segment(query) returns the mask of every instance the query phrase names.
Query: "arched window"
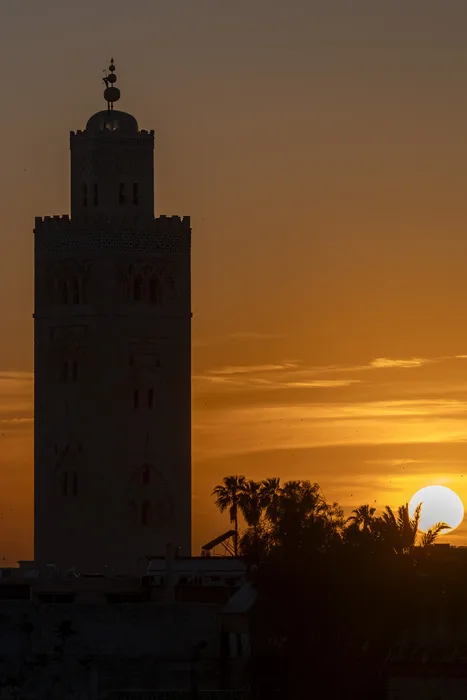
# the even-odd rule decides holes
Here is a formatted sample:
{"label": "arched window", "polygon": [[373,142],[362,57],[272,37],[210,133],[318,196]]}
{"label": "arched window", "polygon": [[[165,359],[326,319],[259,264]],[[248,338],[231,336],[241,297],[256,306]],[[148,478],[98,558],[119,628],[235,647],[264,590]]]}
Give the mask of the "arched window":
{"label": "arched window", "polygon": [[61,303],[64,304],[68,304],[68,287],[66,281],[62,280],[61,279],[60,286],[60,295]]}
{"label": "arched window", "polygon": [[145,500],[142,505],[141,516],[141,523],[144,527],[149,525],[150,517],[150,502],[147,500]]}
{"label": "arched window", "polygon": [[77,381],[78,375],[78,364],[76,360],[74,360],[72,364],[72,381],[75,382]]}
{"label": "arched window", "polygon": [[175,298],[175,284],[174,280],[172,276],[169,276],[166,280],[166,285],[168,292],[169,299],[173,301]]}
{"label": "arched window", "polygon": [[77,496],[78,488],[78,476],[77,472],[73,472],[72,492],[75,497]]}
{"label": "arched window", "polygon": [[120,183],[119,186],[119,204],[122,205],[125,203],[125,185],[124,183]]}
{"label": "arched window", "polygon": [[68,362],[64,361],[61,366],[60,375],[60,382],[63,383],[67,383],[68,379]]}
{"label": "arched window", "polygon": [[154,275],[150,278],[149,289],[149,298],[151,303],[157,303],[160,298],[160,286],[158,278]]}
{"label": "arched window", "polygon": [[151,387],[148,392],[148,408],[151,409],[153,408],[154,398],[154,391]]}
{"label": "arched window", "polygon": [[134,407],[135,409],[139,407],[139,390],[135,388],[133,396],[134,402]]}
{"label": "arched window", "polygon": [[73,292],[72,303],[75,304],[79,304],[80,302],[80,293],[78,280],[75,278],[73,278]]}
{"label": "arched window", "polygon": [[129,301],[130,299],[130,287],[128,279],[125,277],[123,281],[123,286],[122,284],[124,299],[124,301]]}
{"label": "arched window", "polygon": [[133,183],[133,205],[138,205],[139,203],[139,187],[138,183]]}
{"label": "arched window", "polygon": [[148,465],[144,465],[142,469],[142,484],[144,485],[148,485],[150,481],[150,468]]}
{"label": "arched window", "polygon": [[143,297],[143,283],[142,279],[140,275],[139,275],[135,278],[133,286],[133,293],[134,301],[141,301]]}
{"label": "arched window", "polygon": [[62,476],[62,492],[64,496],[68,496],[68,473],[63,471]]}

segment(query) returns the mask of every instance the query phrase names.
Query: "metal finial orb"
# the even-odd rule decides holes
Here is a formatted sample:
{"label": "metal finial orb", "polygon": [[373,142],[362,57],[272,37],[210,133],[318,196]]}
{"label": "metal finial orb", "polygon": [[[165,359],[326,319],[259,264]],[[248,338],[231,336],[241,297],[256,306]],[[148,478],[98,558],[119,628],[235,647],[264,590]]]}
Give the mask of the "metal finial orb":
{"label": "metal finial orb", "polygon": [[107,78],[108,82],[112,84],[116,82],[117,80],[117,76],[113,73],[112,73],[107,76]]}
{"label": "metal finial orb", "polygon": [[116,69],[114,64],[112,64],[109,66],[109,70],[112,72],[114,72]]}
{"label": "metal finial orb", "polygon": [[113,86],[109,87],[107,87],[104,92],[104,99],[109,103],[113,103],[119,100],[120,98],[120,90],[117,88]]}

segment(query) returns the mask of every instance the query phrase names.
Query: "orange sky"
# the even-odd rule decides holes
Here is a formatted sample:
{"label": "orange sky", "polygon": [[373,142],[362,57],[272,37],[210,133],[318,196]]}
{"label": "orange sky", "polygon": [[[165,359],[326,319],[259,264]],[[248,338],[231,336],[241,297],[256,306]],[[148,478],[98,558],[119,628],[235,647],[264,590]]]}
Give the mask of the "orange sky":
{"label": "orange sky", "polygon": [[[135,113],[141,128],[156,129],[156,212],[193,216],[194,550],[229,524],[214,509],[209,493],[223,475],[236,472],[252,477],[308,478],[321,484],[326,495],[350,509],[364,502],[399,505],[421,486],[437,482],[450,486],[467,502],[467,327],[464,318],[467,296],[467,138],[467,45],[465,38],[467,7],[457,0],[327,1],[239,0],[233,4],[202,0],[65,3],[61,0],[1,0],[0,11],[1,110],[0,209],[0,553],[9,561],[32,556],[32,398],[33,216],[68,213],[69,130],[83,128],[88,117],[103,106],[101,77],[111,55],[116,59],[123,109]],[[467,540],[467,528],[463,525],[451,539],[459,544]]]}

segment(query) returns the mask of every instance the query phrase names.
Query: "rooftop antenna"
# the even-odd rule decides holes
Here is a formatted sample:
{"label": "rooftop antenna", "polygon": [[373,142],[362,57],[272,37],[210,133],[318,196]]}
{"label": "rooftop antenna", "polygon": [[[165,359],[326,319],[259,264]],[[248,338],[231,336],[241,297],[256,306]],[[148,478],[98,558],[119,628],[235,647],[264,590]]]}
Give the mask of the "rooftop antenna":
{"label": "rooftop antenna", "polygon": [[113,109],[114,102],[120,100],[120,90],[116,87],[114,85],[117,80],[117,76],[115,74],[115,69],[114,60],[115,59],[111,58],[111,63],[108,69],[110,73],[105,75],[103,81],[106,86],[104,93],[104,98],[107,102],[108,106],[108,115]]}

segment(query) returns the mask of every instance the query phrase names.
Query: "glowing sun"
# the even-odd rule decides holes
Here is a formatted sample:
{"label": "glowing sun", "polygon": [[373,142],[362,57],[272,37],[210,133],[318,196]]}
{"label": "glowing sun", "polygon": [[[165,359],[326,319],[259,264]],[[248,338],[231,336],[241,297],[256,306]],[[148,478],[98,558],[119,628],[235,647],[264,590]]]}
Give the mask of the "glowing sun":
{"label": "glowing sun", "polygon": [[443,530],[440,534],[445,534],[452,531],[462,523],[464,516],[464,506],[459,496],[452,490],[446,487],[438,485],[424,487],[414,494],[409,503],[409,513],[411,518],[418,504],[422,503],[420,523],[419,529],[423,532],[425,532],[439,522],[443,522],[451,526],[451,530]]}

